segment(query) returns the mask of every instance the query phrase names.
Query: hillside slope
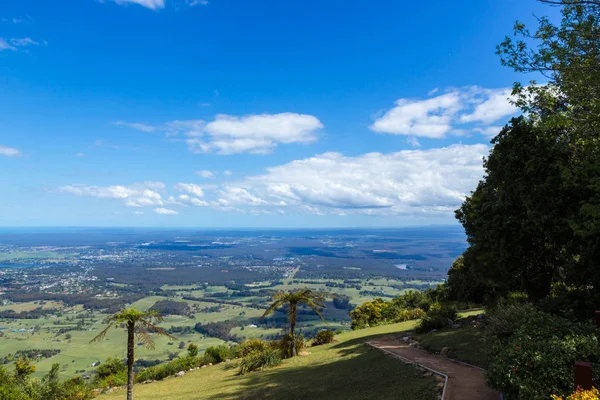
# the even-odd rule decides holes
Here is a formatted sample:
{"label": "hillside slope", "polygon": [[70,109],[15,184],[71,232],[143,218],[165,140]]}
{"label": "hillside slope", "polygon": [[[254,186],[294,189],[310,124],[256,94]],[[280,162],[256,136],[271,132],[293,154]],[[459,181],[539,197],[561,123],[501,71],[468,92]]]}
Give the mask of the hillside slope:
{"label": "hillside slope", "polygon": [[[309,355],[287,360],[279,367],[241,376],[237,375],[237,360],[191,372],[182,377],[174,378],[148,384],[142,384],[134,386],[134,399],[139,400],[161,399],[168,400],[234,399],[363,399],[369,398],[378,399],[434,400],[438,398],[435,379],[429,377],[425,377],[416,369],[366,346],[364,342],[378,335],[412,329],[414,321],[344,333],[336,337],[337,342],[329,345],[309,348]],[[101,396],[99,400],[122,399],[125,395],[124,389]]]}

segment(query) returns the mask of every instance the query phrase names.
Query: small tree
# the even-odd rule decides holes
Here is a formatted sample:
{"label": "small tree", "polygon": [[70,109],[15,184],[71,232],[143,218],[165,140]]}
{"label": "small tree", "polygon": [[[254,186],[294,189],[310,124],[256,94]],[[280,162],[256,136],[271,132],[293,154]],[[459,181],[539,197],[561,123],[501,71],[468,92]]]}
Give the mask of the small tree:
{"label": "small tree", "polygon": [[107,318],[108,326],[98,335],[90,341],[90,343],[104,339],[110,328],[125,325],[128,337],[127,344],[127,361],[128,373],[127,400],[132,400],[133,396],[132,392],[134,380],[133,363],[134,365],[135,335],[144,344],[146,348],[155,349],[155,343],[150,333],[154,333],[174,339],[177,339],[163,329],[153,324],[163,320],[162,316],[156,311],[141,311],[131,308],[126,308]]}
{"label": "small tree", "polygon": [[288,318],[290,325],[291,347],[291,353],[292,357],[296,356],[295,337],[295,330],[297,315],[297,311],[298,305],[304,305],[310,308],[324,321],[320,311],[324,306],[324,296],[309,289],[302,289],[293,291],[276,293],[273,297],[274,302],[271,305],[265,312],[261,318],[264,318],[276,310],[276,309],[286,305],[288,306]]}
{"label": "small tree", "polygon": [[188,347],[188,355],[191,357],[195,357],[197,356],[199,352],[199,348],[197,344],[191,343]]}

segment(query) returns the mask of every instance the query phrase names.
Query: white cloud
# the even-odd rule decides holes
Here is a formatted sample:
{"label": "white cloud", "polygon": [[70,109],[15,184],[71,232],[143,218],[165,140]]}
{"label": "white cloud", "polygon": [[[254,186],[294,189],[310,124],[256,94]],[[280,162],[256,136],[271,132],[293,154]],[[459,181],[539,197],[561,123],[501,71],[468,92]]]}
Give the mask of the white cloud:
{"label": "white cloud", "polygon": [[134,211],[133,214],[136,215],[142,215],[145,213],[141,211]]}
{"label": "white cloud", "polygon": [[514,114],[519,110],[509,102],[511,90],[506,88],[498,89],[489,89],[477,87],[464,87],[459,89],[454,89],[444,94],[426,99],[400,99],[396,101],[395,107],[376,119],[370,128],[375,132],[402,135],[406,135],[431,138],[443,138],[449,134],[462,135],[468,133],[463,124],[489,124]]}
{"label": "white cloud", "polygon": [[215,177],[215,176],[214,172],[207,170],[197,170],[199,171],[195,171],[195,174],[201,177],[208,179],[214,179]]}
{"label": "white cloud", "polygon": [[83,157],[86,155],[84,154],[85,153],[80,152],[76,153],[76,156],[79,157]]}
{"label": "white cloud", "polygon": [[124,126],[138,130],[146,132],[152,132],[156,129],[152,126],[147,124],[139,123],[130,123],[122,121],[117,121],[113,124],[120,126]]}
{"label": "white cloud", "polygon": [[0,51],[11,50],[13,51],[17,50],[16,47],[13,46],[9,44],[6,40],[7,39],[0,38]]}
{"label": "white cloud", "polygon": [[165,1],[163,0],[114,0],[116,4],[123,5],[130,3],[137,4],[153,10],[160,9],[165,7]]}
{"label": "white cloud", "polygon": [[263,154],[271,152],[278,144],[309,143],[316,141],[316,132],[324,126],[315,116],[293,113],[281,113],[279,114],[271,114],[249,115],[240,117],[220,114],[216,116],[215,120],[207,123],[202,120],[177,120],[169,122],[161,126],[150,126],[145,124],[131,123],[120,121],[117,124],[148,132],[159,130],[164,132],[167,137],[184,136],[190,150],[195,153],[203,153],[216,152],[220,154],[233,154],[246,152],[256,154]]}
{"label": "white cloud", "polygon": [[504,128],[501,126],[487,126],[489,127],[475,128],[474,130],[475,132],[479,132],[480,133],[484,136],[490,138],[495,137]]}
{"label": "white cloud", "polygon": [[414,148],[422,147],[421,146],[421,145],[417,138],[413,136],[411,136],[407,138],[406,142],[412,146]]}
{"label": "white cloud", "polygon": [[187,3],[191,8],[191,6],[202,5],[208,5],[209,3],[209,1],[207,0],[188,0],[188,3]]}
{"label": "white cloud", "polygon": [[245,152],[258,153],[270,152],[277,144],[304,143],[310,143],[316,141],[315,132],[324,126],[315,116],[292,113],[281,113],[279,114],[271,114],[251,115],[240,117],[225,115],[218,115],[215,120],[206,125],[205,130],[211,138],[208,143],[209,149],[213,149],[222,154],[229,154]]}
{"label": "white cloud", "polygon": [[180,214],[176,211],[171,209],[163,208],[155,208],[153,211],[158,214],[167,215],[175,215]]}
{"label": "white cloud", "polygon": [[187,195],[179,195],[175,201],[179,204],[182,205],[203,206],[208,206],[209,204],[208,202],[201,200],[196,197],[194,197]]}
{"label": "white cloud", "polygon": [[174,186],[176,190],[194,195],[198,197],[203,197],[204,193],[201,186],[195,184],[187,183],[178,183]]}
{"label": "white cloud", "polygon": [[90,186],[78,184],[63,186],[58,189],[60,192],[72,194],[78,196],[93,197],[105,199],[112,199],[121,201],[125,206],[134,207],[155,206],[164,204],[161,194],[165,189],[165,185],[160,182],[143,182],[134,184],[127,186],[120,185],[110,186]]}
{"label": "white cloud", "polygon": [[484,101],[476,105],[472,113],[460,116],[461,122],[482,122],[488,124],[496,121],[504,117],[515,114],[519,109],[508,101],[511,96],[512,89],[500,89],[494,90],[486,89],[482,89],[485,97],[487,97]]}
{"label": "white cloud", "polygon": [[24,38],[14,38],[10,39],[11,44],[15,46],[21,47],[31,45],[39,45],[40,43],[28,37]]}
{"label": "white cloud", "polygon": [[410,150],[387,154],[370,153],[355,157],[348,157],[338,153],[327,153],[267,169],[267,174],[249,177],[235,184],[224,186],[213,206],[234,209],[271,211],[275,210],[298,211],[318,214],[355,212],[370,214],[406,215],[423,214],[440,214],[451,215],[483,176],[482,158],[488,154],[488,146],[480,145],[453,145],[449,147],[424,150]]}
{"label": "white cloud", "polygon": [[231,170],[225,170],[224,172],[223,170],[223,175],[227,176],[231,176],[233,174]]}
{"label": "white cloud", "polygon": [[0,145],[0,156],[5,156],[10,157],[17,156],[21,155],[21,153],[18,149],[9,147],[2,145]]}

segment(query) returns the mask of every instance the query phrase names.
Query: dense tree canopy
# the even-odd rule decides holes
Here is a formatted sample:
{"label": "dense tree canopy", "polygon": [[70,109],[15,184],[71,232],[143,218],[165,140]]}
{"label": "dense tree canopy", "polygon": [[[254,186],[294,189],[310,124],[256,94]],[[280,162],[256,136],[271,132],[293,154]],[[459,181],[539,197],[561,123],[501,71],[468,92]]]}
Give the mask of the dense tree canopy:
{"label": "dense tree canopy", "polygon": [[522,24],[516,23],[515,34],[519,39],[508,38],[497,48],[503,63],[519,72],[534,72],[548,80],[542,86],[533,81],[528,85],[515,84],[514,94],[517,102],[524,112],[524,116],[511,121],[492,142],[494,146],[484,164],[486,176],[455,214],[465,228],[470,246],[465,252],[462,268],[453,268],[449,280],[451,293],[462,276],[474,279],[485,287],[487,296],[492,299],[514,291],[523,291],[533,300],[539,300],[551,295],[553,286],[559,284],[569,292],[600,288],[600,113],[600,2],[579,0],[544,1],[561,6],[562,18],[560,25],[554,25],[548,18],[541,18],[536,32],[532,33]]}

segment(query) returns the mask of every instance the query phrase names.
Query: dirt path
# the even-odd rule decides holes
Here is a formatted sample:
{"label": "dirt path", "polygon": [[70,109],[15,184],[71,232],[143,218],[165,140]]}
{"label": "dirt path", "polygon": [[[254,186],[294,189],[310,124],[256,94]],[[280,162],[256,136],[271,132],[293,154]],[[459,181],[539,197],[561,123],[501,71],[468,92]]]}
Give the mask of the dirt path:
{"label": "dirt path", "polygon": [[385,350],[431,369],[442,373],[448,376],[448,384],[445,395],[445,400],[496,400],[500,399],[500,394],[486,386],[483,371],[475,368],[453,362],[446,358],[436,355],[415,347],[411,347],[406,343],[395,339],[391,337],[383,337],[378,339],[370,340],[370,344],[380,349]]}

